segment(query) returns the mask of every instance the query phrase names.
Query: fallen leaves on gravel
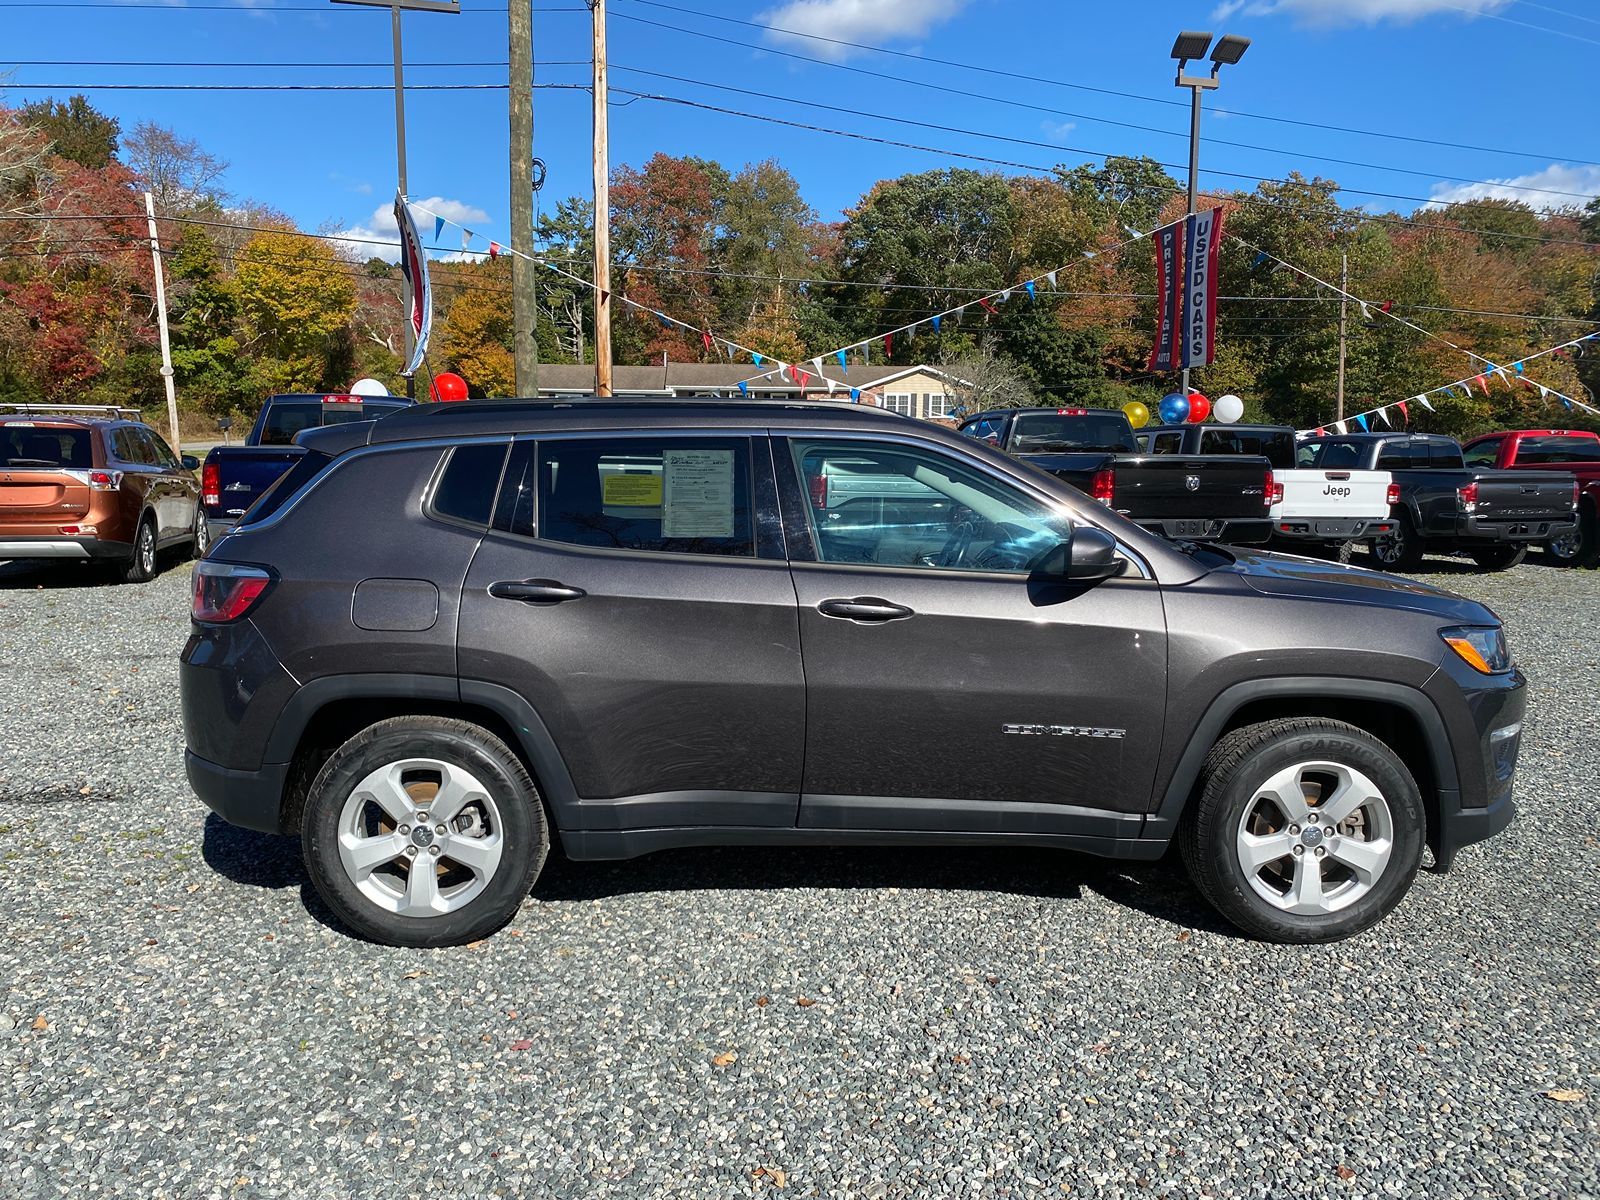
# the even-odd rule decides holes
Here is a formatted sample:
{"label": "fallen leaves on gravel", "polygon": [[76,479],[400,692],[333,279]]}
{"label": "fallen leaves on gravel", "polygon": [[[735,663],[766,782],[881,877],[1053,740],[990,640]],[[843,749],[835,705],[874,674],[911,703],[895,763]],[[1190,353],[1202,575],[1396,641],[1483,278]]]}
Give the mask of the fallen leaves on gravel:
{"label": "fallen leaves on gravel", "polygon": [[1345,1165],[1341,1164],[1336,1167],[1336,1173],[1339,1178],[1346,1181],[1353,1179],[1357,1173],[1353,1169]]}
{"label": "fallen leaves on gravel", "polygon": [[766,995],[761,995],[756,998],[755,1003],[757,1007],[764,1008],[770,1004],[770,997]]}
{"label": "fallen leaves on gravel", "polygon": [[798,1007],[809,1007],[816,1004],[816,1000],[802,995],[797,997],[795,1002]]}
{"label": "fallen leaves on gravel", "polygon": [[45,1016],[39,1015],[32,1024],[32,1028],[37,1031],[49,1030],[49,1022]]}
{"label": "fallen leaves on gravel", "polygon": [[1548,1099],[1559,1102],[1568,1103],[1577,1103],[1585,1099],[1585,1094],[1581,1089],[1559,1088],[1545,1091],[1543,1095]]}
{"label": "fallen leaves on gravel", "polygon": [[775,1187],[781,1189],[786,1187],[787,1177],[786,1172],[781,1169],[766,1167],[756,1167],[752,1173],[752,1177],[758,1179],[764,1177],[772,1181]]}
{"label": "fallen leaves on gravel", "polygon": [[726,1051],[713,1057],[712,1062],[714,1066],[721,1067],[726,1067],[737,1061],[737,1054],[732,1051]]}
{"label": "fallen leaves on gravel", "polygon": [[402,975],[401,979],[417,979],[429,975],[430,972],[418,969],[407,972]]}
{"label": "fallen leaves on gravel", "polygon": [[519,1039],[509,1044],[509,1050],[514,1051],[526,1051],[532,1048],[533,1043],[531,1039]]}

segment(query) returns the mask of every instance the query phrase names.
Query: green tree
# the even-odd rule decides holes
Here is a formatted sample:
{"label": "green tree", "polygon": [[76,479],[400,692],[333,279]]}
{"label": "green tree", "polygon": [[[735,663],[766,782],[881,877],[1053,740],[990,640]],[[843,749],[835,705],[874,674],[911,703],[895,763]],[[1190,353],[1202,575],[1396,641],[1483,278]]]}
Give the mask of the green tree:
{"label": "green tree", "polygon": [[23,122],[41,130],[49,139],[56,155],[97,171],[111,163],[117,154],[120,125],[117,119],[97,111],[82,94],[75,94],[63,103],[49,98],[26,105],[21,110]]}
{"label": "green tree", "polygon": [[169,259],[172,358],[180,404],[214,415],[224,415],[248,402],[250,380],[249,364],[242,356],[237,330],[240,312],[238,290],[224,276],[219,258],[208,234],[199,227],[186,227]]}
{"label": "green tree", "polygon": [[286,232],[257,232],[242,249],[234,279],[247,338],[244,344],[254,360],[256,388],[262,393],[331,390],[347,386],[354,353],[348,325],[355,311],[355,287],[340,259],[326,242]]}

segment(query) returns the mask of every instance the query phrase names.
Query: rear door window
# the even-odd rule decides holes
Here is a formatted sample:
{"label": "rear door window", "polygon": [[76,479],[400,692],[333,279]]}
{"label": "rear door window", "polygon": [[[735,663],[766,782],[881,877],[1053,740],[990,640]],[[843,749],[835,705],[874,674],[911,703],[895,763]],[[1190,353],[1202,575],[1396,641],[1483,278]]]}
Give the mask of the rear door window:
{"label": "rear door window", "polygon": [[1179,432],[1168,432],[1155,435],[1150,440],[1149,453],[1155,455],[1176,455],[1181,453],[1183,434]]}
{"label": "rear door window", "polygon": [[747,438],[689,437],[552,439],[538,445],[536,487],[530,490],[531,504],[518,505],[512,531],[571,545],[648,552],[754,558],[756,551],[756,516],[753,505],[751,443]]}
{"label": "rear door window", "polygon": [[[1516,461],[1520,464],[1550,464],[1584,462],[1600,460],[1600,439],[1569,436],[1545,436],[1522,439],[1518,445]],[[1474,465],[1469,457],[1468,465]]]}
{"label": "rear door window", "polygon": [[90,468],[93,464],[91,430],[42,426],[23,423],[9,422],[0,426],[0,464],[8,467],[67,468]]}
{"label": "rear door window", "polygon": [[139,440],[144,443],[151,464],[174,469],[179,465],[177,458],[159,435],[148,428],[134,431]]}
{"label": "rear door window", "polygon": [[1460,447],[1451,442],[1442,440],[1429,443],[1426,448],[1427,460],[1423,465],[1442,470],[1463,468],[1463,457]]}
{"label": "rear door window", "polygon": [[1293,434],[1291,430],[1240,430],[1208,428],[1202,431],[1200,450],[1201,454],[1221,454],[1266,456],[1274,468],[1285,469],[1293,467],[1295,462],[1295,448]]}
{"label": "rear door window", "polygon": [[[1497,458],[1504,439],[1497,437],[1484,440],[1466,449],[1464,453],[1465,465],[1471,467],[1493,467]],[[1528,443],[1524,442],[1524,449]]]}
{"label": "rear door window", "polygon": [[1425,443],[1414,443],[1403,441],[1394,441],[1382,443],[1376,469],[1385,470],[1407,470],[1429,467],[1428,450]]}
{"label": "rear door window", "polygon": [[380,418],[406,406],[390,402],[347,402],[323,403],[318,398],[302,401],[284,402],[269,405],[260,441],[262,445],[292,445],[294,436],[305,429]]}

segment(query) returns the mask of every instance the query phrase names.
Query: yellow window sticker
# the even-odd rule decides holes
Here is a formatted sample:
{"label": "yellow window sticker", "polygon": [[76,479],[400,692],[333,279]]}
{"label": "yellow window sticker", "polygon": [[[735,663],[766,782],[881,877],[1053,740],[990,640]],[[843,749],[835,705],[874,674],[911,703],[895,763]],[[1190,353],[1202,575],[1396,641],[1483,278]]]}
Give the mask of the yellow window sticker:
{"label": "yellow window sticker", "polygon": [[602,477],[603,505],[610,507],[656,507],[662,504],[663,487],[661,474],[608,474]]}

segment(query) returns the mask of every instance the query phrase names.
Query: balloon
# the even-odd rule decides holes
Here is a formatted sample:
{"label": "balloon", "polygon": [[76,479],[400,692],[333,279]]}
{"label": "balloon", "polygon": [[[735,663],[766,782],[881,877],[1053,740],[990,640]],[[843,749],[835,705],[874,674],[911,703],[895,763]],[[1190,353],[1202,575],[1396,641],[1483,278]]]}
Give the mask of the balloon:
{"label": "balloon", "polygon": [[468,396],[468,387],[466,381],[458,374],[447,372],[434,376],[430,390],[430,398],[437,402],[449,402],[466,400]]}
{"label": "balloon", "polygon": [[1187,398],[1189,402],[1189,413],[1187,417],[1188,422],[1197,424],[1203,422],[1211,412],[1212,406],[1208,398],[1198,392],[1191,392]]}
{"label": "balloon", "polygon": [[1225,394],[1216,401],[1213,411],[1217,421],[1224,423],[1233,423],[1239,421],[1244,413],[1244,406],[1242,401],[1238,396],[1231,394]]}
{"label": "balloon", "polygon": [[1162,423],[1170,425],[1183,423],[1189,415],[1189,400],[1181,394],[1174,392],[1164,396],[1157,407]]}
{"label": "balloon", "polygon": [[1134,401],[1123,406],[1121,410],[1127,417],[1132,427],[1138,429],[1148,424],[1151,416],[1149,409],[1142,402]]}
{"label": "balloon", "polygon": [[386,386],[381,381],[367,376],[355,382],[349,389],[349,394],[364,396],[382,397],[390,394]]}

